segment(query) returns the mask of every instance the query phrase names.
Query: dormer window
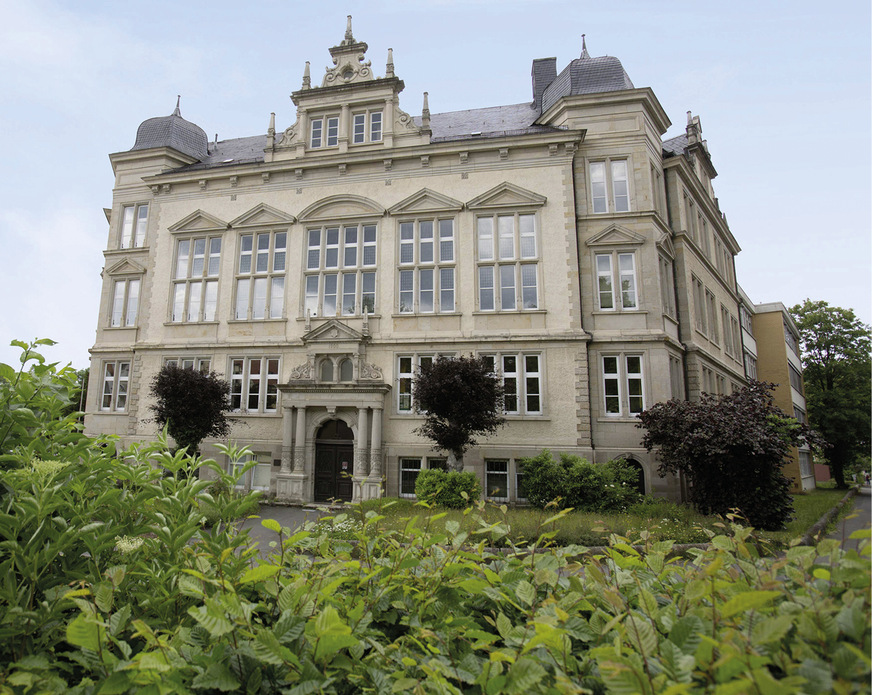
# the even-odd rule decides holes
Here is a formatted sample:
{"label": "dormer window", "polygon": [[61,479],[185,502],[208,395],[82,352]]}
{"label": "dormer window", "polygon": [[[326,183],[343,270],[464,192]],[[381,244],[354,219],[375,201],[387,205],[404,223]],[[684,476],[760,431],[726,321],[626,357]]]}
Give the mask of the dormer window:
{"label": "dormer window", "polygon": [[361,144],[367,142],[378,142],[382,140],[382,110],[353,114],[353,135],[352,140],[354,144]]}
{"label": "dormer window", "polygon": [[311,138],[310,142],[312,148],[331,147],[338,145],[339,116],[325,116],[312,119],[311,124]]}

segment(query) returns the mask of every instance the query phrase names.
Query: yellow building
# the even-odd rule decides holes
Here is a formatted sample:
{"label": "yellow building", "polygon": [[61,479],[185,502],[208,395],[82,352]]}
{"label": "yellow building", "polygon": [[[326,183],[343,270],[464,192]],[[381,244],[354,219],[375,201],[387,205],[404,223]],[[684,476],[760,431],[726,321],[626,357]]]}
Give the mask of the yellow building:
{"label": "yellow building", "polygon": [[[756,341],[757,380],[776,383],[773,393],[775,404],[788,415],[793,415],[798,421],[807,424],[807,411],[799,350],[800,340],[799,332],[791,316],[782,303],[757,304],[753,308],[753,334]],[[782,472],[791,479],[794,491],[813,489],[815,484],[812,456],[809,447],[793,448]]]}

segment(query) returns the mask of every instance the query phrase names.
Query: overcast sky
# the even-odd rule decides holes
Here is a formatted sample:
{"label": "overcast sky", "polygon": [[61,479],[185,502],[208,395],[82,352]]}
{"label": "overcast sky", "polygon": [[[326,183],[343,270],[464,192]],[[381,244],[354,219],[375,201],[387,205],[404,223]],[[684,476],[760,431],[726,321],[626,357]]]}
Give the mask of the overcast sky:
{"label": "overcast sky", "polygon": [[683,133],[687,109],[699,116],[718,175],[714,189],[742,251],[736,259],[739,281],[754,302],[780,301],[789,306],[807,297],[854,309],[864,322],[870,323],[870,9],[868,0],[820,2],[816,0],[703,2],[499,0],[238,1],[132,0],[105,2],[33,0],[0,0],[0,152],[4,173],[0,194],[0,362],[17,362],[18,350],[7,347],[11,339],[53,338],[59,345],[44,351],[50,360],[86,367],[98,319],[98,301],[108,228],[102,209],[111,206],[113,177],[107,154],[132,148],[139,122],[171,113],[180,93],[182,115],[221,140],[265,133],[272,110],[279,131],[296,120],[290,93],[300,88],[304,61],[312,61],[312,82],[318,84],[330,59],[328,49],[343,39],[347,14],[353,14],[354,38],[367,42],[375,74],[382,77],[388,48],[393,48],[396,74],[406,83],[400,106],[413,115],[420,114],[423,91],[428,91],[432,113],[530,101],[530,69],[533,58],[556,56],[559,70],[580,54],[583,32],[591,56],[617,55],[636,87],[651,87],[673,123],[666,137]]}

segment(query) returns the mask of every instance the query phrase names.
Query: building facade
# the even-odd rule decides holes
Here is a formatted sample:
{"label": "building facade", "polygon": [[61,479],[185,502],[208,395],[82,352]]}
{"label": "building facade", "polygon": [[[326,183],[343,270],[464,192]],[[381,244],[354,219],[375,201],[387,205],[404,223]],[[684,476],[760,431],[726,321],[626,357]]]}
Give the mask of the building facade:
{"label": "building facade", "polygon": [[[808,424],[806,403],[800,356],[800,335],[794,320],[782,303],[777,302],[754,305],[753,328],[757,343],[757,378],[762,381],[772,382],[776,384],[773,394],[774,403],[789,415],[793,415],[797,421]],[[807,445],[798,448],[793,448],[783,470],[784,474],[791,479],[793,491],[815,489],[815,475],[812,453]]]}
{"label": "building facade", "polygon": [[464,458],[492,498],[523,503],[521,459],[548,448],[602,462],[621,456],[637,463],[647,492],[679,498],[681,481],[657,476],[655,458],[641,447],[636,415],[657,401],[731,391],[746,381],[734,258],[739,249],[711,187],[716,174],[698,117],[689,116],[684,135],[663,141],[670,121],[650,88],[635,88],[617,57],[590,57],[586,48],[558,74],[555,58],[533,60],[530,102],[431,115],[425,92],[420,116],[412,117],[399,106],[404,83],[395,73],[391,50],[380,78],[366,58],[368,46],[353,36],[350,17],[343,41],[329,50],[334,64],[315,85],[307,62],[300,89],[292,93],[297,121],[277,130],[274,114],[264,135],[210,142],[202,128],[182,118],[180,111],[141,123],[133,148],[110,156],[115,178],[99,316],[86,417],[87,432],[117,434],[123,443],[153,437],[148,384],[166,362],[222,372],[231,385],[235,441],[249,446],[259,463],[239,482],[296,502],[412,494],[419,470],[444,466],[444,456],[418,435],[412,385],[418,365],[439,356],[478,354],[491,360],[505,387],[506,426]]}

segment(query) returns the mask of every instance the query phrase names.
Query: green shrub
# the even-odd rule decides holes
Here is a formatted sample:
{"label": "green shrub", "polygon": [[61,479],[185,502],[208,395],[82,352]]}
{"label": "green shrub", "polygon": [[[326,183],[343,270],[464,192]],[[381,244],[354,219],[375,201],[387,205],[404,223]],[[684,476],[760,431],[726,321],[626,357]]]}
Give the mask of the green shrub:
{"label": "green shrub", "polygon": [[552,503],[559,509],[570,508],[579,510],[604,512],[622,510],[642,498],[635,487],[637,472],[623,460],[614,460],[601,465],[592,464],[577,456],[561,453],[559,462],[554,460],[547,449],[537,456],[523,459],[524,482],[528,503],[541,509]]}
{"label": "green shrub", "polygon": [[482,492],[478,478],[471,472],[448,472],[438,469],[428,469],[420,472],[416,480],[415,491],[417,499],[435,505],[455,509],[462,509],[479,500]]}

